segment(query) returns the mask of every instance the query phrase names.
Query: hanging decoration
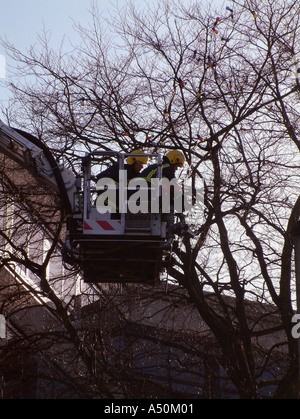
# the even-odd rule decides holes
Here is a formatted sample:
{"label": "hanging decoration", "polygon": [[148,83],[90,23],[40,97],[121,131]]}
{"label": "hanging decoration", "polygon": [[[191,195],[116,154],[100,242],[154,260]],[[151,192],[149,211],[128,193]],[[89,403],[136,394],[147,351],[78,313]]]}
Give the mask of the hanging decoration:
{"label": "hanging decoration", "polygon": [[213,27],[215,34],[218,34],[219,33],[217,29],[216,28],[216,27],[220,21],[220,19],[221,18],[217,17],[215,22],[213,26]]}
{"label": "hanging decoration", "polygon": [[198,134],[198,135],[197,139],[199,143],[200,141],[202,143],[204,140],[205,139]]}
{"label": "hanging decoration", "polygon": [[234,20],[233,9],[232,9],[228,6],[226,6],[226,10],[230,11],[231,13],[230,18],[231,16],[232,22]]}
{"label": "hanging decoration", "polygon": [[153,137],[153,135],[149,136],[147,133],[146,138],[146,142],[149,142]]}
{"label": "hanging decoration", "polygon": [[150,135],[146,134],[146,137],[145,146],[152,147],[156,147],[157,145],[157,143],[153,141],[152,140],[154,136],[155,135]]}
{"label": "hanging decoration", "polygon": [[198,58],[197,59],[198,52],[199,51],[195,50],[194,49],[192,59],[195,60],[199,65],[200,59],[200,54]]}
{"label": "hanging decoration", "polygon": [[208,56],[208,64],[211,69],[214,65],[214,64],[213,60],[211,56]]}
{"label": "hanging decoration", "polygon": [[167,119],[170,115],[167,109],[165,109],[164,112],[164,118]]}
{"label": "hanging decoration", "polygon": [[179,84],[180,88],[184,88],[185,84],[183,80],[180,78],[177,79]]}

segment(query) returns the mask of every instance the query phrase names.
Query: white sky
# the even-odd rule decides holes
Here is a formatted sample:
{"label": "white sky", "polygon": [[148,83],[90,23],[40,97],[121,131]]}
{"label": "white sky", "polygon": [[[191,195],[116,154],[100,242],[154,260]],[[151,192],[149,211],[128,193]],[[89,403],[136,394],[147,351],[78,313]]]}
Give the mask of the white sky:
{"label": "white sky", "polygon": [[[6,36],[11,42],[15,43],[17,48],[27,47],[36,41],[38,35],[42,30],[44,26],[51,31],[54,41],[60,42],[64,35],[73,34],[73,21],[79,22],[84,26],[89,22],[90,18],[89,10],[91,5],[91,0],[12,0],[8,1],[4,0],[0,0],[1,21],[0,34],[2,38]],[[94,0],[98,6],[99,10],[105,12],[113,9],[116,4],[121,7],[130,1],[128,0]],[[136,4],[144,2],[141,0],[135,0]]]}
{"label": "white sky", "polygon": [[[0,38],[6,39],[13,44],[19,50],[26,53],[30,46],[36,43],[39,35],[45,29],[51,34],[50,43],[50,47],[60,46],[63,38],[69,39],[76,44],[76,33],[74,29],[74,23],[79,23],[85,28],[91,20],[90,11],[92,0],[0,0],[0,15],[1,19],[0,32]],[[5,56],[5,51],[0,44],[0,104],[5,105],[8,99],[8,90],[1,86],[1,82],[5,77],[5,81],[9,80],[9,58]],[[130,2],[130,0],[94,0],[101,12],[108,15],[109,11],[113,11],[117,4],[120,8]],[[146,0],[133,0],[136,5],[145,5]],[[148,0],[148,4],[156,3],[158,0]],[[224,0],[215,0],[215,2],[224,3]]]}
{"label": "white sky", "polygon": [[[0,37],[14,44],[17,49],[25,52],[29,47],[37,42],[38,35],[41,34],[44,28],[51,33],[50,45],[59,47],[64,36],[68,39],[75,40],[76,33],[73,27],[74,23],[79,23],[85,27],[91,19],[89,11],[91,4],[91,0],[0,0],[0,14],[1,18],[0,33]],[[117,4],[121,7],[130,1],[128,0],[95,0],[100,11],[107,14]],[[3,60],[6,64],[5,71],[0,68],[0,82],[6,75],[6,80],[9,76],[9,70],[8,66],[9,60],[5,55],[5,51],[0,45],[0,67],[3,66]],[[0,86],[0,98],[1,104],[5,104],[8,98],[8,91]],[[143,0],[135,0],[136,4],[143,3]]]}

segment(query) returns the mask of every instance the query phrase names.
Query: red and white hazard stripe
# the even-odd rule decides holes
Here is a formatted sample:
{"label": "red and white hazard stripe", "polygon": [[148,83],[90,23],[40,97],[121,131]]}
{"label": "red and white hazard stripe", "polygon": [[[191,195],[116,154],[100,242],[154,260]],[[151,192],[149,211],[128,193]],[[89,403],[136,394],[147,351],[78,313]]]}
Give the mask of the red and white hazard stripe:
{"label": "red and white hazard stripe", "polygon": [[84,224],[83,228],[85,233],[92,234],[107,234],[120,233],[121,231],[121,221],[119,220],[93,220],[87,219],[89,220],[84,220]]}

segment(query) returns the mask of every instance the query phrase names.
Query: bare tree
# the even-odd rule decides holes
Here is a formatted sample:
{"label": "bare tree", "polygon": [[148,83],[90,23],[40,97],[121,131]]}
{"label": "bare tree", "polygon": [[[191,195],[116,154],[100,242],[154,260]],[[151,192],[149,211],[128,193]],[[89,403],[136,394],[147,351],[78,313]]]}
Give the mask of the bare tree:
{"label": "bare tree", "polygon": [[[157,8],[136,9],[133,4],[114,17],[106,28],[95,6],[91,12],[92,26],[88,29],[78,27],[83,42],[72,53],[64,55],[49,49],[46,36],[42,37],[39,49],[33,48],[25,55],[6,42],[7,51],[15,59],[17,74],[35,75],[25,83],[12,83],[12,101],[6,113],[9,122],[32,132],[48,144],[56,155],[78,172],[79,158],[85,150],[104,149],[130,150],[139,146],[162,152],[174,148],[182,149],[188,164],[181,175],[191,178],[196,189],[200,178],[205,180],[205,218],[193,224],[198,236],[194,239],[185,239],[173,254],[168,267],[168,279],[185,287],[199,313],[215,337],[222,352],[219,361],[238,390],[241,397],[254,398],[262,396],[265,386],[274,385],[273,397],[298,397],[298,379],[297,343],[291,334],[294,309],[293,250],[290,234],[299,217],[299,140],[298,133],[299,107],[298,55],[299,53],[299,2],[268,0],[260,1],[232,1],[232,8],[213,8],[195,4],[161,2]],[[288,355],[288,361],[283,370],[275,372],[273,361],[280,349]],[[270,348],[262,350],[260,341],[272,337]],[[261,308],[249,313],[249,300]]]}

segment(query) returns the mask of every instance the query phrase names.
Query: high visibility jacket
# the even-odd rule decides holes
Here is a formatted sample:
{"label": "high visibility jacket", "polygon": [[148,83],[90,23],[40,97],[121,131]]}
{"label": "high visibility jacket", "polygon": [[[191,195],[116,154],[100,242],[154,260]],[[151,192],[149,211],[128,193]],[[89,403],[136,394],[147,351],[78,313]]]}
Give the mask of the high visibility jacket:
{"label": "high visibility jacket", "polygon": [[[157,178],[158,166],[158,164],[152,164],[145,168],[138,176],[143,178],[149,183],[151,183],[151,179],[153,178]],[[164,177],[170,180],[170,181],[175,178],[175,169],[174,167],[169,161],[166,157],[163,158],[162,167],[162,177]]]}
{"label": "high visibility jacket", "polygon": [[[170,181],[176,179],[175,172],[175,166],[171,164],[169,160],[164,156],[162,163],[162,178],[166,178]],[[153,183],[152,179],[157,178],[158,172],[158,164],[153,164],[144,169],[138,176],[141,177],[148,182],[149,186]],[[171,207],[174,207],[174,199],[178,197],[183,200],[182,192],[180,187],[175,185],[171,185],[171,188],[165,187],[162,184],[162,194],[170,194],[170,203]]]}

